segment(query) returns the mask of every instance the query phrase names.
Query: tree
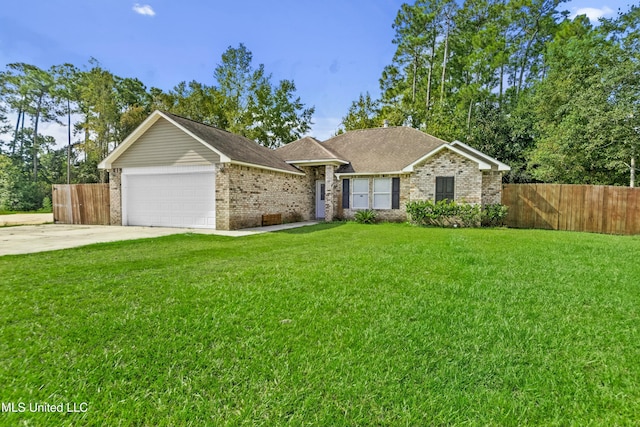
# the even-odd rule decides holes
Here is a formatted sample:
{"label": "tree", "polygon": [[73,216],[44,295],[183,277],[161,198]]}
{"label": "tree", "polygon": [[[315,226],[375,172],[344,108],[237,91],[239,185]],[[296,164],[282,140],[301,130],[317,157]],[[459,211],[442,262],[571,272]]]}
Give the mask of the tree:
{"label": "tree", "polygon": [[170,91],[166,93],[156,88],[151,88],[151,95],[153,108],[163,110],[209,125],[224,129],[228,128],[227,114],[224,109],[225,102],[222,93],[212,86],[208,86],[195,81],[188,82],[181,82]]}
{"label": "tree", "polygon": [[[393,25],[395,32],[393,42],[397,47],[392,63],[384,67],[380,81],[381,98],[370,102],[379,102],[380,116],[396,124],[409,125],[446,140],[458,139],[513,165],[512,172],[505,178],[512,181],[528,181],[533,179],[528,168],[532,165],[525,156],[532,151],[543,135],[544,125],[536,125],[537,118],[532,110],[534,87],[549,78],[548,48],[568,13],[558,11],[563,0],[466,0],[462,3],[445,0],[417,0],[411,4],[405,4],[400,7]],[[354,101],[345,119],[352,119],[359,101]]]}
{"label": "tree", "polygon": [[343,128],[339,132],[361,129],[365,129],[377,127],[381,126],[380,119],[381,121],[380,115],[379,102],[372,100],[370,95],[367,91],[366,95],[360,94],[359,99],[353,102],[350,107],[346,116],[342,118],[342,123]]}
{"label": "tree", "polygon": [[[7,112],[6,106],[0,103],[0,135],[7,134],[10,130],[10,126],[8,121]],[[1,80],[2,76],[0,74],[0,94],[2,94],[2,84]],[[0,140],[0,152],[2,151],[1,148],[3,144],[2,140]],[[0,95],[0,99],[3,97]]]}
{"label": "tree", "polygon": [[[417,4],[413,5],[403,4],[397,15],[392,27],[396,30],[396,34],[392,42],[398,46],[393,59],[395,65],[405,73],[408,82],[410,105],[415,107],[418,96],[418,88],[424,74],[424,67],[428,67],[430,74],[433,68],[433,62],[435,55],[435,42],[436,32],[434,14],[429,12],[423,4]],[[428,107],[430,100],[431,82],[428,83],[427,88],[426,100],[422,107]]]}
{"label": "tree", "polygon": [[[24,132],[20,132],[19,125],[21,118],[24,127],[24,119],[27,114],[31,116],[33,125],[31,145],[32,178],[35,183],[38,179],[38,156],[39,150],[38,129],[41,121],[50,121],[55,119],[55,114],[53,108],[51,93],[54,83],[52,75],[45,71],[32,65],[23,63],[14,63],[7,66],[8,70],[2,78],[5,83],[6,99],[7,104],[17,110],[18,115],[11,152],[15,154],[19,135],[25,136]],[[24,144],[20,144],[20,151],[23,155]]]}
{"label": "tree", "polygon": [[136,78],[123,78],[115,76],[115,94],[118,113],[119,117],[114,126],[115,130],[115,134],[114,145],[119,145],[151,112],[152,99],[144,84]]}
{"label": "tree", "polygon": [[[392,63],[383,70],[380,85],[382,93],[381,109],[385,118],[394,124],[398,125],[407,123],[412,126],[426,128],[430,126],[434,108],[444,104],[446,84],[449,76],[447,68],[450,57],[449,43],[454,27],[453,19],[456,8],[456,3],[449,0],[426,1],[418,0],[413,5],[402,4],[393,24],[395,34],[392,41],[397,47]],[[439,87],[440,97],[434,96],[434,88]],[[435,82],[439,73],[440,79],[439,85]]]}
{"label": "tree", "polygon": [[241,43],[237,48],[229,47],[223,54],[213,73],[216,85],[210,86],[194,81],[180,83],[167,93],[155,88],[151,89],[151,103],[157,108],[203,123],[245,136],[267,147],[276,147],[298,139],[310,129],[314,107],[306,108],[299,97],[295,96],[296,86],[292,80],[280,80],[276,86],[271,81],[271,75],[267,74],[262,63],[255,69],[252,64],[253,54]]}
{"label": "tree", "polygon": [[544,55],[546,46],[553,38],[557,27],[558,7],[564,0],[511,0],[508,4],[508,12],[511,18],[512,24],[510,35],[511,50],[513,54],[511,65],[513,70],[512,81],[516,98],[526,86],[538,81],[544,72]]}
{"label": "tree", "polygon": [[221,93],[226,117],[226,129],[235,133],[242,133],[246,128],[245,115],[250,99],[252,89],[254,93],[264,83],[264,67],[260,66],[258,70],[254,70],[252,66],[252,54],[241,42],[237,48],[230,47],[222,54],[221,63],[217,65],[214,71],[214,77],[217,84],[217,90]]}
{"label": "tree", "polygon": [[78,74],[81,88],[79,104],[80,113],[83,117],[82,122],[76,125],[77,131],[82,131],[85,139],[77,146],[84,151],[84,162],[89,165],[90,169],[95,171],[95,178],[88,182],[106,182],[106,173],[97,170],[97,164],[106,157],[112,147],[117,144],[116,124],[119,120],[120,114],[116,90],[116,76],[102,67],[96,59],[90,61],[91,68]]}
{"label": "tree", "polygon": [[536,148],[531,152],[529,163],[533,176],[544,181],[595,184],[626,184],[630,158],[635,156],[638,145],[637,129],[640,129],[640,77],[638,73],[639,59],[636,53],[624,48],[627,37],[636,38],[633,34],[619,39],[607,32],[608,27],[592,29],[584,17],[578,17],[572,22],[565,22],[555,41],[550,44],[546,62],[548,77],[536,85],[533,101],[539,135]]}
{"label": "tree", "polygon": [[252,53],[241,43],[238,48],[229,47],[222,55],[222,61],[213,71],[217,83],[216,90],[222,103],[225,129],[248,137],[267,147],[276,147],[297,139],[310,129],[312,115],[315,111],[314,107],[306,108],[299,98],[295,96],[295,85],[293,81],[282,80],[275,87],[271,82],[271,75],[266,73],[262,64],[254,69],[252,65]]}
{"label": "tree", "polygon": [[150,112],[153,99],[142,82],[134,78],[122,78],[103,68],[97,60],[91,59],[89,63],[91,68],[77,73],[77,83],[80,88],[77,101],[78,107],[77,111],[82,117],[81,122],[76,124],[75,129],[76,133],[83,133],[84,139],[76,145],[83,151],[83,161],[85,165],[80,172],[82,182],[106,182],[106,172],[97,170],[98,163],[106,157],[110,151],[114,148],[134,129],[139,125]]}
{"label": "tree", "polygon": [[53,66],[50,70],[54,77],[54,87],[52,91],[52,96],[60,101],[62,108],[60,112],[66,116],[67,135],[66,164],[66,180],[67,184],[71,183],[72,131],[72,115],[78,111],[78,101],[80,97],[80,90],[78,78],[79,71],[74,65],[66,63],[60,66]]}
{"label": "tree", "polygon": [[275,148],[298,139],[310,130],[311,119],[314,111],[313,107],[305,109],[299,97],[295,97],[295,84],[289,80],[281,80],[276,88],[269,85],[268,81],[260,85],[250,98],[246,114],[249,125],[243,134],[267,147]]}

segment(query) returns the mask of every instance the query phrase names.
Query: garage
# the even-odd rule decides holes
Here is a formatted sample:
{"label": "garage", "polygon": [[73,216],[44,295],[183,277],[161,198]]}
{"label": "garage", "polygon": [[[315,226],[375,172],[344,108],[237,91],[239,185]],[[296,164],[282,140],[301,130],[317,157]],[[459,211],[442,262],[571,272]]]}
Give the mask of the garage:
{"label": "garage", "polygon": [[216,228],[215,215],[215,166],[208,166],[158,167],[144,168],[126,168],[122,170],[122,203],[123,225],[192,228]]}
{"label": "garage", "polygon": [[[242,136],[165,112],[154,111],[99,164],[99,169],[109,170],[109,224],[114,225],[189,228],[226,230],[259,226],[263,215],[303,211],[311,193],[306,192],[307,179],[304,172],[280,158],[274,151]],[[295,195],[293,201],[279,196],[289,191]]]}

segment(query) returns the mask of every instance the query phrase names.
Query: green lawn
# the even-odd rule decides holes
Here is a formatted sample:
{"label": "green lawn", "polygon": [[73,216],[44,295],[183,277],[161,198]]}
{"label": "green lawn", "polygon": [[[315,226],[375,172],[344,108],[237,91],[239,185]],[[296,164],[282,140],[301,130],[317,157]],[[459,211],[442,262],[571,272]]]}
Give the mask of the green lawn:
{"label": "green lawn", "polygon": [[[283,232],[239,238],[198,235],[181,235],[29,255],[0,257],[0,396],[0,426],[91,426],[312,425],[316,426],[423,425],[603,425],[640,425],[640,238],[576,233],[496,229],[422,229],[403,224],[362,225],[348,223],[319,225]],[[76,413],[30,412],[30,404],[76,404]],[[9,413],[7,403],[24,404],[25,412]]]}

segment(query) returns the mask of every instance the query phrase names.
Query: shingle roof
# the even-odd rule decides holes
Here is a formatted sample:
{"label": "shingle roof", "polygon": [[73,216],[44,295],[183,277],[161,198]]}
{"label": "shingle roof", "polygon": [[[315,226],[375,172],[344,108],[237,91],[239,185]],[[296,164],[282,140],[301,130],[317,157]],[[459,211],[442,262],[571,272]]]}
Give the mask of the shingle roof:
{"label": "shingle roof", "polygon": [[477,162],[480,168],[504,171],[510,170],[509,166],[458,141],[450,143],[409,127],[378,128],[352,131],[336,136],[324,142],[320,142],[312,137],[306,137],[275,150],[264,147],[242,136],[200,123],[166,112],[155,111],[105,159],[98,166],[102,169],[109,169],[116,160],[143,134],[161,117],[170,121],[219,154],[223,162],[232,162],[297,174],[304,174],[301,170],[286,162],[315,165],[326,164],[342,164],[336,172],[341,173],[381,174],[388,173],[410,172],[416,162],[424,160],[443,149],[448,149]]}
{"label": "shingle roof", "polygon": [[321,145],[352,163],[340,167],[337,172],[342,173],[373,173],[398,172],[418,159],[447,142],[413,128],[405,127],[388,127],[350,131],[327,140]]}
{"label": "shingle roof", "polygon": [[197,137],[201,140],[228,157],[234,161],[283,170],[283,171],[300,173],[300,170],[288,164],[275,154],[274,150],[264,147],[249,139],[239,135],[210,126],[203,124],[166,112],[161,112],[166,116]]}
{"label": "shingle roof", "polygon": [[275,152],[279,157],[286,161],[302,161],[325,160],[344,160],[313,137],[306,137],[287,144],[276,149]]}

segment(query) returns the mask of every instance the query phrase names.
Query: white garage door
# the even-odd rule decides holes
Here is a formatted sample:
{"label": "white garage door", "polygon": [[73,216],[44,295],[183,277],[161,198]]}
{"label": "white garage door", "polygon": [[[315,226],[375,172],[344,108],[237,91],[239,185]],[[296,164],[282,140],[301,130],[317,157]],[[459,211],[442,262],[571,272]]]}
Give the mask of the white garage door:
{"label": "white garage door", "polygon": [[180,169],[173,169],[168,173],[143,173],[146,171],[125,169],[122,176],[123,218],[123,223],[127,225],[153,226],[162,227],[215,228],[215,174],[211,171],[187,172]]}

